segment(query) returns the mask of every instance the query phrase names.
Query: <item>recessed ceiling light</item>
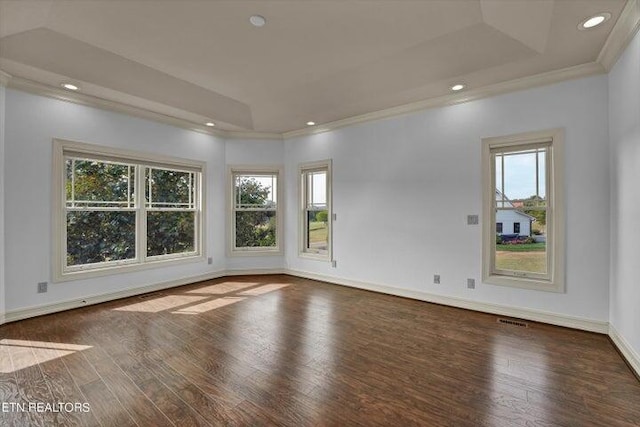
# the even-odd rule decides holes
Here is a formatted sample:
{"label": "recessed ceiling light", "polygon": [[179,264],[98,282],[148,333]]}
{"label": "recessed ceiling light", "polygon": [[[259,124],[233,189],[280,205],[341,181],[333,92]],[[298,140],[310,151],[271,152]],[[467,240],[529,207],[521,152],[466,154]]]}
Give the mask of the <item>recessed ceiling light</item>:
{"label": "recessed ceiling light", "polygon": [[604,12],[585,19],[579,24],[578,28],[583,30],[593,28],[600,25],[605,22],[611,18],[611,14],[607,12]]}
{"label": "recessed ceiling light", "polygon": [[456,84],[452,86],[449,88],[453,91],[459,91],[465,88],[465,85],[463,84]]}
{"label": "recessed ceiling light", "polygon": [[215,125],[216,124],[212,122],[208,122],[204,124],[209,127],[214,127]]}
{"label": "recessed ceiling light", "polygon": [[70,90],[75,91],[79,90],[79,87],[76,85],[69,83],[62,83],[61,86],[66,89]]}
{"label": "recessed ceiling light", "polygon": [[266,24],[266,20],[263,16],[259,15],[254,15],[250,17],[249,20],[252,25],[256,27],[261,27],[265,25]]}
{"label": "recessed ceiling light", "polygon": [[316,123],[312,121],[308,121],[306,124],[309,126],[314,126]]}

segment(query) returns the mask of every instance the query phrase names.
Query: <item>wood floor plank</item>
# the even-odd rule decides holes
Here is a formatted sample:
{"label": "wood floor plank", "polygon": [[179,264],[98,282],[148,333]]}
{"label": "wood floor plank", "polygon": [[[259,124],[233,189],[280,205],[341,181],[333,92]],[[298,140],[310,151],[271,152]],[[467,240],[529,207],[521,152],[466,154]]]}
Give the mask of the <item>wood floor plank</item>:
{"label": "wood floor plank", "polygon": [[177,426],[212,426],[201,415],[187,404],[173,391],[168,387],[155,375],[150,367],[150,359],[144,356],[150,349],[136,350],[134,345],[125,339],[116,340],[108,334],[102,334],[99,341],[115,363],[137,386],[147,398],[157,406],[159,410]]}
{"label": "wood floor plank", "polygon": [[129,427],[138,426],[129,413],[105,383],[100,378],[95,381],[83,384],[79,387],[86,398],[90,405],[91,412],[101,425],[107,427]]}
{"label": "wood floor plank", "polygon": [[53,337],[42,332],[42,322],[30,325],[26,323],[20,323],[16,326],[21,338],[26,338],[34,335],[40,338],[36,341],[30,341],[35,358],[53,398],[52,405],[58,408],[53,410],[55,425],[84,426],[98,425],[97,421],[88,408],[82,404],[88,403],[85,397],[71,376],[65,364],[62,359],[66,356],[74,353],[80,348],[84,347],[70,343],[60,342]]}
{"label": "wood floor plank", "polygon": [[0,398],[10,402],[85,400],[91,404],[90,418],[71,414],[11,413],[4,415],[0,425],[198,426],[398,426],[624,426],[640,426],[640,385],[606,336],[530,322],[528,329],[498,323],[495,316],[280,275],[213,280],[75,310],[0,326]]}
{"label": "wood floor plank", "polygon": [[115,363],[102,349],[96,347],[90,350],[85,351],[83,354],[92,365],[99,375],[102,380],[121,403],[138,425],[143,426],[151,425],[156,426],[173,426],[174,424],[157,408],[153,402],[146,398],[137,386]]}
{"label": "wood floor plank", "polygon": [[55,400],[48,383],[39,364],[39,357],[35,354],[41,354],[42,349],[35,347],[23,332],[20,324],[14,327],[13,339],[3,340],[8,344],[4,344],[9,354],[18,386],[19,400],[28,405],[36,405],[36,407],[31,406],[22,414],[24,421],[31,425],[37,426],[44,425],[55,425],[64,424],[62,414],[50,410],[42,409],[40,405],[53,404]]}

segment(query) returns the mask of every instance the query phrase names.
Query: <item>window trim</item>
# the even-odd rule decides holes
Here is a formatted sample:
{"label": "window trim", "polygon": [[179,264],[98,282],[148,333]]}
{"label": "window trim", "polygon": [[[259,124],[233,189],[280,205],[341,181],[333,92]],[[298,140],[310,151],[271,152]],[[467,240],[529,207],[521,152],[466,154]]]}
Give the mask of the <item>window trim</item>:
{"label": "window trim", "polygon": [[[148,153],[143,153],[130,150],[61,139],[53,139],[52,174],[52,268],[53,282],[59,282],[105,276],[179,264],[201,262],[205,260],[206,248],[206,162]],[[146,256],[146,251],[141,251],[141,240],[136,235],[136,258],[106,263],[96,263],[90,267],[66,269],[66,218],[65,214],[66,198],[66,181],[65,156],[70,153],[86,155],[89,159],[122,161],[142,165],[137,169],[136,183],[144,177],[144,167],[162,166],[182,170],[196,171],[200,174],[199,191],[199,207],[196,211],[196,222],[195,251],[185,254]],[[138,215],[136,227],[139,233],[147,233],[143,224],[147,222]],[[139,193],[137,203],[144,203],[144,195]]]}
{"label": "window trim", "polygon": [[[227,231],[227,256],[232,257],[271,256],[280,256],[284,255],[284,168],[279,165],[230,165],[227,169],[227,219],[226,223]],[[241,248],[241,249],[235,247],[235,204],[234,197],[235,189],[234,174],[255,174],[276,175],[277,179],[276,214],[276,247]]]}
{"label": "window trim", "polygon": [[[322,161],[308,162],[299,164],[298,171],[298,183],[299,187],[298,195],[299,199],[298,210],[298,244],[299,248],[298,253],[299,257],[315,260],[328,262],[333,260],[333,210],[332,193],[333,195],[332,162],[331,158]],[[326,254],[319,251],[311,251],[306,249],[305,226],[306,220],[305,216],[306,208],[306,184],[305,179],[306,173],[321,170],[326,170],[327,178],[327,187],[328,235],[328,241]]]}
{"label": "window trim", "polygon": [[[565,292],[565,218],[564,195],[564,129],[559,128],[549,130],[529,132],[497,137],[482,138],[482,157],[483,211],[483,247],[482,252],[483,282],[489,284],[560,293]],[[550,143],[551,153],[551,159],[547,163],[547,177],[549,185],[549,193],[547,197],[549,201],[548,216],[551,220],[547,232],[547,246],[551,252],[548,258],[549,278],[520,277],[496,273],[493,267],[495,260],[495,211],[492,206],[495,201],[495,188],[491,162],[491,150],[498,148],[516,149],[539,143]]]}

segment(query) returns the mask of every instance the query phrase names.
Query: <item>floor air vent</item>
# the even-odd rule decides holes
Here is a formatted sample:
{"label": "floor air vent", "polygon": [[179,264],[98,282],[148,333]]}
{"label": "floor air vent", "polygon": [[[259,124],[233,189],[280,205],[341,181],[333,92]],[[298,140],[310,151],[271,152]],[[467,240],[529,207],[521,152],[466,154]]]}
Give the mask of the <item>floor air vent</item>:
{"label": "floor air vent", "polygon": [[502,318],[498,318],[497,321],[498,323],[510,325],[514,326],[525,327],[525,328],[529,327],[528,323],[521,321],[512,319]]}

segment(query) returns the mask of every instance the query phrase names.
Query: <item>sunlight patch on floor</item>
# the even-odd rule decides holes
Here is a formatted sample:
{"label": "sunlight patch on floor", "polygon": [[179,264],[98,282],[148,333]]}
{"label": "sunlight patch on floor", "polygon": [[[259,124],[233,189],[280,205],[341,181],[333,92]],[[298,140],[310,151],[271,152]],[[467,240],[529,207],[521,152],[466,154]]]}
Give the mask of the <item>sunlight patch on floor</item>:
{"label": "sunlight patch on floor", "polygon": [[0,373],[7,374],[56,359],[73,353],[91,348],[91,346],[63,343],[8,339],[2,339],[0,342]]}
{"label": "sunlight patch on floor", "polygon": [[174,314],[199,314],[216,309],[222,307],[227,306],[246,299],[247,298],[241,297],[225,297],[223,298],[217,299],[209,301],[199,304],[183,308],[177,311],[171,312]]}
{"label": "sunlight patch on floor", "polygon": [[193,294],[204,294],[219,295],[236,292],[240,290],[258,285],[258,283],[238,282],[225,282],[223,283],[215,284],[189,291],[186,293]]}
{"label": "sunlight patch on floor", "polygon": [[238,295],[249,296],[254,296],[261,295],[280,289],[290,286],[287,284],[269,284],[271,285],[266,285],[251,289],[238,293]]}
{"label": "sunlight patch on floor", "polygon": [[194,303],[202,300],[208,297],[203,296],[171,295],[158,298],[155,298],[132,304],[116,308],[113,310],[120,311],[126,311],[141,312],[156,313],[165,310],[174,309],[180,306]]}

